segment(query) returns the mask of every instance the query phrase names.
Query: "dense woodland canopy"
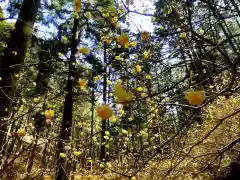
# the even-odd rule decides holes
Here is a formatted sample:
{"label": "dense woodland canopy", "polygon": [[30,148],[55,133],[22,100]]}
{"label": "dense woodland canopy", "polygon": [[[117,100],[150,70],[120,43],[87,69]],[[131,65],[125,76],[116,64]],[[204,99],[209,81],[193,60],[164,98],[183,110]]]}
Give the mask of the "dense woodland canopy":
{"label": "dense woodland canopy", "polygon": [[[3,0],[1,5],[0,20],[0,154],[0,178],[8,180],[54,180],[106,179],[139,180],[155,180],[212,179],[237,180],[240,176],[240,86],[239,82],[240,72],[240,2],[236,0],[91,0],[41,0]],[[131,19],[133,15],[143,22],[141,27]],[[147,16],[151,21],[153,28],[145,27]]]}

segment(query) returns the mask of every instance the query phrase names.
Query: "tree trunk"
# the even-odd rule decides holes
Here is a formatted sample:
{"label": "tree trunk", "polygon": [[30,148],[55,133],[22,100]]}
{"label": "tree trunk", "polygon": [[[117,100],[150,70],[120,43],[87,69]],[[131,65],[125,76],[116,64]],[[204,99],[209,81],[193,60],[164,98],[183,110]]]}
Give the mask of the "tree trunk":
{"label": "tree trunk", "polygon": [[[106,149],[105,144],[106,142],[104,138],[106,130],[106,124],[107,126],[106,121],[108,120],[102,120],[102,124],[101,139],[101,147],[100,160],[102,161],[106,160],[107,156],[106,158]],[[107,102],[107,66],[104,67],[103,85],[103,101],[105,105]],[[107,46],[105,42],[104,45],[104,63],[107,64],[107,59],[106,50]]]}
{"label": "tree trunk", "polygon": [[64,142],[66,142],[69,140],[69,136],[71,136],[72,119],[73,103],[73,97],[72,93],[73,93],[74,76],[76,69],[74,63],[76,60],[75,54],[77,53],[77,43],[76,36],[78,23],[78,19],[74,17],[74,22],[72,38],[71,57],[69,64],[69,69],[67,85],[67,93],[65,97],[63,118],[61,127],[60,138],[58,146],[58,151],[60,152],[55,153],[58,155],[57,159],[59,160],[59,166],[57,174],[57,180],[66,180],[68,179],[69,171],[68,173],[69,169],[68,170],[69,165],[66,165],[65,160],[66,159],[59,159],[59,154],[64,152],[64,146],[65,146]]}
{"label": "tree trunk", "polygon": [[[0,78],[1,76],[0,85],[1,89],[0,94],[0,116],[1,118],[9,116],[11,109],[12,104],[15,90],[13,82],[13,76],[19,72],[21,65],[24,61],[26,53],[29,40],[31,38],[33,26],[35,21],[38,9],[40,6],[40,0],[24,0],[24,1],[20,10],[18,18],[15,25],[15,30],[11,33],[11,38],[6,49],[5,49],[3,58],[0,61]],[[4,138],[5,132],[7,127],[6,123],[2,122],[0,124],[0,145],[2,145]]]}

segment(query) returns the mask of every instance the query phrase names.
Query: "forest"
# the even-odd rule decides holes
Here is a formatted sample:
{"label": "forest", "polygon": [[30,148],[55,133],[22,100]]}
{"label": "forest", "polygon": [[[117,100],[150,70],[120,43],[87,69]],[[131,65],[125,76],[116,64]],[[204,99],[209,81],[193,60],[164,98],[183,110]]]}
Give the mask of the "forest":
{"label": "forest", "polygon": [[0,0],[0,7],[0,179],[5,180],[240,180],[240,8],[240,1],[236,0]]}

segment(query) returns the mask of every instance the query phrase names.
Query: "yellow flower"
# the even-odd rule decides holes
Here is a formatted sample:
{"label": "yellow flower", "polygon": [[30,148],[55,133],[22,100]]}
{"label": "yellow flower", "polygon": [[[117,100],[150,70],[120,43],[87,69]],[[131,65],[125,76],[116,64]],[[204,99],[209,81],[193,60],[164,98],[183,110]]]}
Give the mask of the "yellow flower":
{"label": "yellow flower", "polygon": [[51,176],[49,175],[44,175],[43,178],[43,180],[52,180]]}
{"label": "yellow flower", "polygon": [[89,180],[93,179],[93,175],[89,175],[87,176],[88,180]]}
{"label": "yellow flower", "polygon": [[18,52],[14,51],[11,53],[15,56],[18,54],[16,53]]}
{"label": "yellow flower", "polygon": [[121,85],[121,81],[118,80],[116,84],[115,84],[113,88],[114,92],[113,92],[115,97],[117,98],[117,102],[121,103],[125,103],[132,100],[132,96],[130,92],[129,94],[125,89],[123,89]]}
{"label": "yellow flower", "polygon": [[108,36],[105,36],[101,38],[102,41],[108,44],[110,44],[112,42],[112,38]]}
{"label": "yellow flower", "polygon": [[60,52],[58,52],[58,56],[60,57],[64,55]]}
{"label": "yellow flower", "polygon": [[63,153],[60,153],[59,156],[61,158],[65,158],[67,156]]}
{"label": "yellow flower", "polygon": [[112,6],[108,8],[108,12],[109,12],[111,16],[116,16],[117,14],[117,9],[113,6]]}
{"label": "yellow flower", "polygon": [[97,113],[99,117],[100,117],[104,120],[109,119],[113,114],[112,110],[110,109],[109,105],[106,104],[101,107],[102,108],[97,109]]}
{"label": "yellow flower", "polygon": [[140,65],[136,65],[136,72],[140,73],[142,71],[142,67]]}
{"label": "yellow flower", "polygon": [[107,83],[109,86],[111,83],[111,82],[108,78]]}
{"label": "yellow flower", "polygon": [[119,79],[115,82],[120,83],[122,82],[121,79]]}
{"label": "yellow flower", "polygon": [[24,129],[23,128],[19,128],[21,129],[18,129],[17,134],[18,137],[24,137],[26,133]]}
{"label": "yellow flower", "polygon": [[118,18],[119,17],[115,16],[111,19],[111,24],[116,27],[120,26],[119,25],[118,20]]}
{"label": "yellow flower", "polygon": [[118,43],[119,44],[123,46],[127,44],[128,42],[129,44],[129,37],[127,33],[124,33],[122,34],[116,38]]}
{"label": "yellow flower", "polygon": [[91,12],[87,11],[86,14],[86,16],[89,20],[90,18],[91,20],[92,16]]}
{"label": "yellow flower", "polygon": [[123,59],[123,58],[119,56],[115,56],[115,59],[119,61],[122,61]]}
{"label": "yellow flower", "polygon": [[65,44],[68,40],[66,36],[62,36],[62,40]]}
{"label": "yellow flower", "polygon": [[187,34],[185,33],[181,33],[179,37],[182,39],[187,39]]}
{"label": "yellow flower", "polygon": [[120,109],[119,111],[120,115],[124,115],[125,113],[123,109]]}
{"label": "yellow flower", "polygon": [[148,40],[150,36],[149,32],[145,31],[142,31],[141,34],[141,39],[144,41]]}
{"label": "yellow flower", "polygon": [[102,28],[103,32],[107,32],[108,30],[108,28],[103,28],[103,30]]}
{"label": "yellow flower", "polygon": [[151,22],[155,22],[156,21],[156,17],[152,17]]}
{"label": "yellow flower", "polygon": [[89,53],[89,49],[87,47],[83,47],[79,49],[79,52],[83,54],[88,54]]}
{"label": "yellow flower", "polygon": [[148,59],[149,57],[149,52],[148,51],[144,51],[143,56],[144,59]]}
{"label": "yellow flower", "polygon": [[128,131],[124,129],[122,129],[122,133],[124,134],[128,134]]}
{"label": "yellow flower", "polygon": [[116,16],[114,16],[111,20],[112,25],[113,24],[117,22],[118,21],[118,17]]}
{"label": "yellow flower", "polygon": [[115,28],[118,28],[119,27],[119,23],[117,22],[114,24],[113,24]]}
{"label": "yellow flower", "polygon": [[80,87],[85,87],[87,85],[87,81],[82,79],[83,80],[79,80],[79,83]]}
{"label": "yellow flower", "polygon": [[74,151],[73,154],[77,157],[79,157],[81,153],[82,152],[76,151]]}
{"label": "yellow flower", "polygon": [[80,12],[81,6],[81,1],[79,0],[74,0],[74,8],[75,12],[78,12],[76,13]]}
{"label": "yellow flower", "polygon": [[136,90],[140,92],[141,90],[142,92],[142,87],[137,87]]}
{"label": "yellow flower", "polygon": [[114,116],[111,120],[112,123],[117,123],[118,120],[117,117]]}
{"label": "yellow flower", "polygon": [[167,12],[168,16],[169,15],[173,12],[173,8],[171,7],[170,7]]}
{"label": "yellow flower", "polygon": [[50,110],[46,110],[45,113],[45,118],[48,119],[53,119],[54,115],[54,110],[48,109]]}
{"label": "yellow flower", "polygon": [[201,28],[200,27],[199,32],[202,34],[204,34],[204,30]]}
{"label": "yellow flower", "polygon": [[102,16],[106,18],[109,17],[109,13],[103,13]]}
{"label": "yellow flower", "polygon": [[133,47],[137,46],[137,42],[134,41],[129,44]]}
{"label": "yellow flower", "polygon": [[126,43],[124,46],[124,48],[129,48],[129,43]]}
{"label": "yellow flower", "polygon": [[95,76],[94,79],[96,81],[100,80],[101,78],[101,76]]}
{"label": "yellow flower", "polygon": [[151,76],[150,75],[146,75],[145,79],[146,78],[147,79],[151,79]]}
{"label": "yellow flower", "polygon": [[184,92],[185,93],[185,97],[188,101],[190,105],[199,105],[203,103],[205,99],[205,91],[195,91],[192,89],[188,90],[190,91]]}

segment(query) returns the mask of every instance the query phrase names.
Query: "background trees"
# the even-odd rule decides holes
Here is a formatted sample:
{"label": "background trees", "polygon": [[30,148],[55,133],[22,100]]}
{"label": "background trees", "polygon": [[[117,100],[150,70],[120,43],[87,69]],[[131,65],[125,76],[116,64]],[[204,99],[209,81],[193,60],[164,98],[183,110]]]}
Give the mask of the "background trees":
{"label": "background trees", "polygon": [[[1,17],[1,67],[2,106],[1,110],[3,143],[1,151],[2,158],[0,174],[5,178],[35,179],[39,178],[52,179],[99,179],[104,178],[111,179],[181,179],[185,178],[212,179],[224,175],[224,168],[239,158],[239,136],[238,127],[239,99],[238,95],[239,23],[239,15],[238,1],[157,1],[154,5],[155,9],[148,9],[145,2],[140,6],[138,1],[56,1],[31,4],[26,0],[22,2],[11,2],[7,7],[6,15]],[[139,18],[150,17],[154,27],[152,31],[138,28],[131,20],[132,14],[137,14]],[[11,33],[11,25],[5,19],[14,18],[19,13],[15,28]],[[29,19],[31,26],[25,26]],[[24,7],[33,11],[24,10],[22,14]]]}

